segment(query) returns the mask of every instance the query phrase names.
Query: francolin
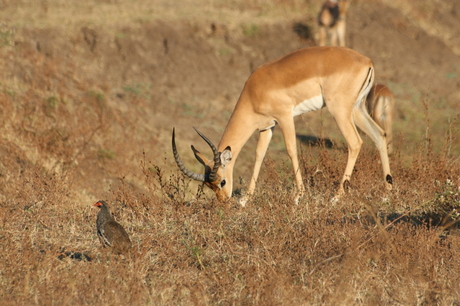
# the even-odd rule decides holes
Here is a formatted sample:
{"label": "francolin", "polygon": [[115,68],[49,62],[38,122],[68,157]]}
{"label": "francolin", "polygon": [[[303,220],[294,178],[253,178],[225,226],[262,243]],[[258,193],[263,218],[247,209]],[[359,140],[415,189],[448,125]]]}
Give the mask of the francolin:
{"label": "francolin", "polygon": [[125,254],[131,249],[132,245],[129,237],[127,233],[123,227],[119,223],[115,221],[109,210],[108,204],[104,201],[100,200],[93,205],[100,208],[96,221],[97,234],[102,245],[105,247],[107,246],[113,249],[114,253],[121,254]]}

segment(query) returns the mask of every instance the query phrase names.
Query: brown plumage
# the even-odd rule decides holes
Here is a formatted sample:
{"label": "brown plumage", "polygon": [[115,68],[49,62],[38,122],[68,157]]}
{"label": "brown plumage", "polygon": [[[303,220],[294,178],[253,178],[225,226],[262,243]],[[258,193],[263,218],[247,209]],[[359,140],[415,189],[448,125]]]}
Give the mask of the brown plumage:
{"label": "brown plumage", "polygon": [[131,242],[127,233],[123,227],[119,223],[115,221],[109,210],[108,204],[102,200],[93,205],[101,208],[97,216],[96,224],[97,230],[97,234],[101,243],[104,247],[108,246],[112,248],[115,253],[125,253],[131,249]]}

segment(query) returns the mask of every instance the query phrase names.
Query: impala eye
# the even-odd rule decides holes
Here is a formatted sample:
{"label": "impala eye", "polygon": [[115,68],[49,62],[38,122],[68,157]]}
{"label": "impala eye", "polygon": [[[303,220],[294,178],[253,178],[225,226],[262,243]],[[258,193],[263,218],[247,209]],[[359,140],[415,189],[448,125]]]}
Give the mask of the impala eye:
{"label": "impala eye", "polygon": [[225,186],[226,182],[227,181],[223,180],[220,182],[220,186],[221,188]]}

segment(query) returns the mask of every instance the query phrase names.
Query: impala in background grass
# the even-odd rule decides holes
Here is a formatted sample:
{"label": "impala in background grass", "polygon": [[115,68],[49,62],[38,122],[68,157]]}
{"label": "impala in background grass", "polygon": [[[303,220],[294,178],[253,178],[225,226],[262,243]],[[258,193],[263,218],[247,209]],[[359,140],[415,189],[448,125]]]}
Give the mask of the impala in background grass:
{"label": "impala in background grass", "polygon": [[375,84],[372,88],[367,97],[367,101],[366,101],[368,110],[371,116],[378,125],[386,132],[387,146],[388,153],[391,154],[393,151],[393,136],[392,127],[394,108],[394,96],[392,92],[385,85],[381,84]]}
{"label": "impala in background grass", "polygon": [[326,106],[334,118],[348,145],[348,161],[338,190],[334,198],[336,201],[344,192],[344,184],[350,180],[354,166],[363,142],[357,130],[356,125],[371,138],[379,150],[386,188],[391,191],[392,184],[385,132],[374,122],[367,111],[365,100],[372,87],[374,78],[374,69],[371,60],[355,51],[341,47],[311,47],[295,51],[279,59],[261,66],[248,78],[218,146],[214,146],[211,141],[198,131],[199,135],[206,141],[213,151],[213,159],[209,159],[191,146],[196,158],[205,168],[205,174],[197,174],[186,168],[180,158],[176,146],[174,129],[172,136],[172,147],[176,163],[182,172],[190,178],[203,182],[214,191],[219,200],[226,200],[232,196],[233,178],[233,169],[239,153],[255,130],[259,130],[260,134],[256,149],[256,155],[253,173],[246,195],[239,200],[243,207],[254,192],[261,166],[276,124],[279,125],[284,137],[285,145],[293,167],[297,189],[294,202],[298,203],[305,191],[297,154],[294,117],[307,112],[321,109]]}
{"label": "impala in background grass", "polygon": [[331,46],[337,46],[337,39],[340,46],[346,46],[346,19],[348,4],[346,0],[326,0],[323,4],[319,13],[317,20],[319,28],[319,46],[325,46],[326,44],[327,38],[329,38]]}

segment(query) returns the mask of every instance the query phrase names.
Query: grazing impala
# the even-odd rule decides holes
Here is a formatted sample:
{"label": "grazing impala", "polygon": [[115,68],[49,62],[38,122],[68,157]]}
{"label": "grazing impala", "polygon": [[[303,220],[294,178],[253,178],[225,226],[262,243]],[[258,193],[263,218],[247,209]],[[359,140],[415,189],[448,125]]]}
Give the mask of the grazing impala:
{"label": "grazing impala", "polygon": [[246,195],[239,201],[243,207],[254,192],[261,165],[271,139],[274,126],[278,123],[284,136],[287,152],[292,162],[297,188],[297,192],[294,200],[296,204],[305,192],[297,154],[294,120],[295,116],[327,106],[348,144],[348,161],[335,200],[344,193],[344,183],[350,179],[359,152],[362,144],[362,140],[357,130],[356,125],[371,137],[379,151],[386,187],[389,191],[392,187],[392,181],[384,131],[372,120],[366,109],[365,99],[372,86],[374,77],[374,69],[370,59],[350,49],[339,47],[312,47],[298,50],[256,69],[248,79],[227,125],[219,145],[215,147],[209,139],[197,131],[212,149],[214,157],[210,160],[205,157],[192,146],[196,158],[205,168],[205,174],[194,173],[185,167],[177,152],[174,129],[172,136],[172,148],[177,165],[184,174],[193,179],[203,182],[215,192],[219,201],[232,197],[233,170],[237,157],[244,145],[255,130],[259,130],[260,134],[256,149],[256,158],[252,177]]}
{"label": "grazing impala", "polygon": [[394,97],[392,92],[385,85],[381,84],[375,84],[372,88],[368,96],[366,102],[368,111],[371,116],[378,125],[386,132],[387,146],[388,153],[391,154],[393,150],[393,139],[392,126],[394,107]]}
{"label": "grazing impala", "polygon": [[330,43],[333,47],[337,45],[337,38],[340,46],[345,46],[346,22],[346,16],[348,5],[347,0],[328,0],[324,2],[317,19],[319,27],[319,46],[325,46],[327,37],[328,35],[330,38]]}

